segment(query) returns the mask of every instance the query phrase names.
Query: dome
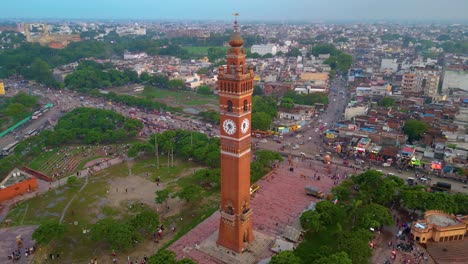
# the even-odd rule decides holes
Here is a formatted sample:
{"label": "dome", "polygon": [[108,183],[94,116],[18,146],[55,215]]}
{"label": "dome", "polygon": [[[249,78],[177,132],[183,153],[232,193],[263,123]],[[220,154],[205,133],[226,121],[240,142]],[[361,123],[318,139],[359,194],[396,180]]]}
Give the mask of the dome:
{"label": "dome", "polygon": [[242,46],[244,41],[243,40],[239,32],[234,32],[230,39],[229,43],[231,47],[240,47]]}

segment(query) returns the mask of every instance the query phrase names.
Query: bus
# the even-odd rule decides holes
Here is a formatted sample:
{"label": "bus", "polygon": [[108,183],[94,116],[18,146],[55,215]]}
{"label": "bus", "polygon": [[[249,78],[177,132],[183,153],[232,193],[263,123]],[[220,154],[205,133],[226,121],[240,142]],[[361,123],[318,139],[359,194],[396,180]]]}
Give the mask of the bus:
{"label": "bus", "polygon": [[4,156],[7,156],[13,153],[13,152],[15,148],[19,142],[20,141],[16,141],[12,143],[3,148],[1,153],[3,157]]}
{"label": "bus", "polygon": [[25,138],[27,138],[33,136],[37,134],[37,129],[33,129],[29,130],[29,131],[25,133]]}

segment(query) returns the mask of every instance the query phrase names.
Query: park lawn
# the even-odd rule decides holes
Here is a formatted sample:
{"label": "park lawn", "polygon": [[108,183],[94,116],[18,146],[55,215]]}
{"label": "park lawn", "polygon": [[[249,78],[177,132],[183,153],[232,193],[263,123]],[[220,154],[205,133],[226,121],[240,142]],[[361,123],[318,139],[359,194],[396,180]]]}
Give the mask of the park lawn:
{"label": "park lawn", "polygon": [[42,154],[34,159],[29,163],[29,167],[32,169],[37,170],[46,162],[54,156],[58,150],[58,148],[53,148],[48,151],[42,152]]}
{"label": "park lawn", "polygon": [[164,182],[176,179],[179,176],[185,171],[195,166],[195,164],[187,161],[183,161],[180,159],[174,158],[174,166],[168,168],[168,160],[167,155],[160,155],[159,159],[160,167],[161,168],[157,169],[156,164],[156,156],[146,157],[138,160],[132,167],[132,173],[138,175],[145,176],[146,173],[148,173],[149,178],[154,181],[156,180],[159,175],[161,181]]}
{"label": "park lawn", "polygon": [[175,103],[184,104],[190,103],[194,101],[214,103],[218,103],[218,97],[214,95],[203,95],[199,94],[189,91],[175,91],[153,87],[149,88],[146,88],[142,93],[143,96],[147,96],[152,97],[156,99],[168,99],[175,102]]}
{"label": "park lawn", "polygon": [[6,218],[12,220],[12,225],[34,225],[46,221],[59,221],[61,215],[64,208],[69,201],[79,189],[84,182],[83,181],[79,181],[73,184],[59,187],[59,188],[51,190],[42,195],[34,197],[22,203],[17,207],[10,211]]}

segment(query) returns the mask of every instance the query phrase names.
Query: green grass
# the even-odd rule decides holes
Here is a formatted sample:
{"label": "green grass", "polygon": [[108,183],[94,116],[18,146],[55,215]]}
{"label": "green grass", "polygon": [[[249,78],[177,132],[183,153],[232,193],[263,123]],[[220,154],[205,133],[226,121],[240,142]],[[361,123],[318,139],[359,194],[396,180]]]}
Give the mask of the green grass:
{"label": "green grass", "polygon": [[[66,205],[83,183],[83,179],[73,184],[59,187],[59,188],[49,191],[43,195],[34,197],[25,202],[21,203],[18,207],[14,208],[7,216],[6,219],[12,219],[12,225],[21,225],[19,224],[30,225],[37,224],[44,221],[57,221],[59,220],[63,210]],[[28,208],[27,212],[24,211],[27,206]]]}
{"label": "green grass", "polygon": [[31,161],[31,162],[29,165],[31,169],[37,170],[46,162],[55,155],[58,149],[56,148],[55,148],[48,151],[44,152],[38,157]]}
{"label": "green grass", "polygon": [[[83,229],[90,229],[99,218],[108,217],[125,220],[142,210],[139,201],[125,200],[118,206],[111,206],[106,199],[106,195],[110,187],[109,184],[111,179],[121,177],[128,177],[128,163],[123,163],[107,169],[88,178],[89,182],[78,196],[72,202],[65,215],[63,223],[68,227],[64,238],[50,246],[45,250],[57,252],[62,256],[62,260],[77,263],[85,262],[89,257],[107,255],[110,247],[99,241],[91,241],[88,234],[83,234]],[[75,183],[63,186],[21,203],[9,213],[6,218],[12,220],[12,225],[23,225],[38,224],[44,221],[58,221],[65,206],[81,187],[85,183],[83,178]],[[167,167],[167,156],[160,156],[160,168],[156,170],[155,157],[151,156],[144,158],[136,159],[131,165],[132,174],[145,177],[148,172],[148,180],[154,180],[159,174],[162,182],[170,186],[174,192],[186,186],[197,184],[191,176],[193,168],[198,167],[194,163],[174,158],[175,167]],[[170,217],[161,220],[169,228],[176,223],[177,232],[169,244],[174,242],[217,210],[219,197],[219,189],[213,188],[208,190],[204,190],[199,201],[193,201],[189,203],[184,203],[180,210]],[[166,183],[180,177],[182,178],[169,184]],[[40,158],[47,159],[42,155]]]}
{"label": "green grass", "polygon": [[189,162],[185,162],[181,160],[174,158],[174,167],[168,167],[167,158],[168,156],[164,155],[159,157],[160,163],[160,167],[157,169],[155,156],[148,157],[144,159],[140,159],[132,168],[132,172],[133,174],[145,176],[147,172],[149,177],[154,182],[159,175],[162,182],[168,181],[176,178],[182,173],[188,169],[194,166],[194,164]]}

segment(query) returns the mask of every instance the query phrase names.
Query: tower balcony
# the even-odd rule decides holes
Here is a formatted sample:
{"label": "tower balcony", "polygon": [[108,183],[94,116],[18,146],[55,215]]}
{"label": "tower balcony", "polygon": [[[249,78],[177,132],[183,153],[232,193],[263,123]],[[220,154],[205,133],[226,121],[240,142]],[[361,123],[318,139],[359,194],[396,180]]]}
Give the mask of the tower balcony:
{"label": "tower balcony", "polygon": [[223,211],[220,211],[221,215],[222,218],[228,220],[232,222],[235,221],[235,217],[236,218],[234,214],[229,214]]}
{"label": "tower balcony", "polygon": [[252,211],[249,207],[249,209],[240,215],[240,219],[243,221],[245,221],[249,219],[250,218],[252,214]]}

